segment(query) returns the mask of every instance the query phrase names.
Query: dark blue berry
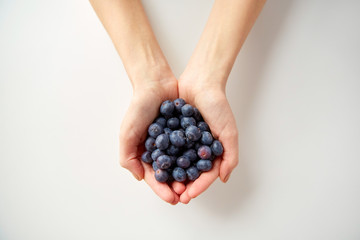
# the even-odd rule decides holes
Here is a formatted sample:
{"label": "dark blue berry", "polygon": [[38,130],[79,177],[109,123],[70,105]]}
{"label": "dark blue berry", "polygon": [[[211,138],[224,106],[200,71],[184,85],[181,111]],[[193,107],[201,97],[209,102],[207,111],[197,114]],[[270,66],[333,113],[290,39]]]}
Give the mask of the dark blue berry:
{"label": "dark blue berry", "polygon": [[186,104],[185,100],[181,98],[177,98],[179,99],[174,100],[174,104],[176,111],[180,113],[181,112],[181,108]]}
{"label": "dark blue berry", "polygon": [[211,155],[211,150],[209,146],[204,145],[200,147],[197,152],[199,157],[202,159],[210,159]]}
{"label": "dark blue berry", "polygon": [[168,100],[164,101],[161,105],[160,109],[160,113],[164,116],[171,116],[173,112],[175,107],[174,108],[174,103],[172,101]]}
{"label": "dark blue berry", "polygon": [[197,122],[198,122],[202,120],[202,117],[198,109],[194,107],[194,111],[193,116]]}
{"label": "dark blue berry", "polygon": [[156,148],[155,139],[151,137],[148,137],[146,141],[145,142],[145,146],[146,150],[150,151],[151,152],[155,150]]}
{"label": "dark blue berry", "polygon": [[155,172],[155,179],[159,182],[166,182],[168,180],[169,176],[168,172],[166,170],[158,169]]}
{"label": "dark blue berry", "polygon": [[170,140],[172,144],[173,145],[177,147],[181,147],[185,145],[186,141],[185,139],[185,135],[182,131],[178,130],[173,131],[170,135]]}
{"label": "dark blue berry", "polygon": [[153,161],[152,166],[153,170],[155,171],[160,168],[158,166],[156,162],[156,161]]}
{"label": "dark blue berry", "polygon": [[204,131],[200,134],[202,134],[201,139],[201,143],[205,145],[211,145],[211,144],[213,141],[213,137],[211,133],[207,131]]}
{"label": "dark blue berry", "polygon": [[198,122],[197,126],[198,126],[201,131],[210,131],[210,129],[207,123],[205,122]]}
{"label": "dark blue berry", "polygon": [[169,137],[172,131],[170,128],[164,128],[163,131],[164,129],[164,133],[168,135]]}
{"label": "dark blue berry", "polygon": [[191,163],[188,157],[186,156],[179,156],[181,157],[177,158],[176,163],[178,167],[184,168],[184,169],[189,167]]}
{"label": "dark blue berry", "polygon": [[185,170],[179,167],[177,167],[173,170],[172,175],[173,177],[176,181],[180,182],[184,182],[185,181],[187,176],[186,177],[186,173]]}
{"label": "dark blue berry", "polygon": [[188,157],[191,162],[195,161],[197,158],[197,154],[195,150],[193,149],[189,149],[183,153],[183,157],[184,156]]}
{"label": "dark blue berry", "polygon": [[213,152],[215,156],[220,156],[223,152],[223,147],[220,141],[217,140],[213,141],[213,142],[211,146],[212,152]]}
{"label": "dark blue berry", "polygon": [[167,169],[171,166],[172,162],[170,157],[167,155],[162,155],[158,157],[156,161],[159,168],[162,169]]}
{"label": "dark blue berry", "polygon": [[151,157],[151,153],[148,151],[146,151],[142,154],[141,159],[142,161],[146,163],[152,163],[153,161]]}
{"label": "dark blue berry", "polygon": [[193,141],[194,142],[200,139],[202,135],[200,129],[198,127],[191,125],[186,128],[185,133],[186,136],[189,141]]}
{"label": "dark blue berry", "polygon": [[199,176],[199,172],[197,168],[198,167],[192,166],[190,167],[186,170],[187,176],[190,181],[192,181],[196,180]]}
{"label": "dark blue berry", "polygon": [[212,162],[209,160],[204,160],[202,159],[198,161],[196,165],[196,168],[201,171],[205,171],[203,172],[209,171],[212,167]]}
{"label": "dark blue berry", "polygon": [[156,161],[158,157],[165,154],[164,152],[158,149],[157,149],[152,152],[151,157],[153,160],[154,161]]}
{"label": "dark blue berry", "polygon": [[179,128],[180,122],[178,118],[174,117],[169,119],[168,119],[167,123],[167,127],[171,129],[175,129]]}
{"label": "dark blue berry", "polygon": [[167,134],[163,133],[164,134],[160,134],[156,139],[155,143],[157,148],[161,150],[164,150],[168,148],[169,144],[169,136]]}
{"label": "dark blue berry", "polygon": [[181,112],[183,116],[188,117],[192,116],[194,112],[194,111],[193,107],[189,104],[185,104],[181,109]]}
{"label": "dark blue berry", "polygon": [[173,145],[170,145],[167,150],[167,154],[171,156],[177,156],[180,152],[180,148]]}
{"label": "dark blue berry", "polygon": [[163,117],[159,117],[155,120],[156,121],[154,122],[160,124],[164,129],[166,126],[166,122],[167,122],[165,118]]}
{"label": "dark blue berry", "polygon": [[196,126],[196,122],[194,118],[192,117],[183,117],[181,120],[181,126],[184,130],[185,129],[189,126],[192,125]]}
{"label": "dark blue berry", "polygon": [[163,133],[163,128],[160,124],[156,123],[154,123],[150,125],[148,129],[148,132],[151,137],[155,138],[162,133]]}

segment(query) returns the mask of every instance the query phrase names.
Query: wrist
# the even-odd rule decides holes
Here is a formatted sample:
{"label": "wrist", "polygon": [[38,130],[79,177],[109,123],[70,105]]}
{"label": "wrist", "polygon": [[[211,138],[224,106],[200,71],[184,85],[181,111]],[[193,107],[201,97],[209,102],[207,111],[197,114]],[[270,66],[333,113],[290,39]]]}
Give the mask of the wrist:
{"label": "wrist", "polygon": [[228,73],[226,69],[223,69],[213,64],[206,64],[203,62],[194,61],[194,63],[189,62],[186,68],[179,78],[179,85],[187,86],[199,89],[200,92],[201,89],[212,90],[220,90],[225,92],[225,89],[228,77]]}
{"label": "wrist", "polygon": [[145,86],[159,84],[166,84],[167,82],[176,80],[170,68],[167,64],[161,63],[147,63],[143,64],[139,63],[134,65],[129,69],[127,67],[126,71],[134,89],[137,88],[141,88]]}
{"label": "wrist", "polygon": [[129,75],[134,91],[138,91],[142,90],[153,89],[160,91],[167,89],[172,89],[177,86],[177,81],[171,70],[169,66],[159,65],[152,65],[151,67],[147,66],[141,68],[141,67],[137,68],[137,71],[134,72],[134,74]]}

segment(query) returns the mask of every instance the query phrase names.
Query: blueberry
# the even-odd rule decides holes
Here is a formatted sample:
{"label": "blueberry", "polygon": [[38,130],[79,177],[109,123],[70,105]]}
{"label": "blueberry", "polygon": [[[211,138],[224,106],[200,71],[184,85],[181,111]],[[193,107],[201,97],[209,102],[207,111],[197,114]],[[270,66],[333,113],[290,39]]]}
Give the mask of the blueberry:
{"label": "blueberry", "polygon": [[146,141],[145,142],[145,146],[146,150],[150,151],[151,152],[155,150],[156,148],[155,139],[151,137],[148,137]]}
{"label": "blueberry", "polygon": [[180,148],[173,145],[170,145],[166,151],[168,155],[173,156],[177,156],[180,152]]}
{"label": "blueberry", "polygon": [[192,181],[196,180],[199,176],[199,172],[197,168],[198,167],[192,166],[190,167],[186,170],[187,176],[190,181]]}
{"label": "blueberry", "polygon": [[200,147],[199,148],[197,152],[198,156],[202,159],[210,159],[211,155],[211,150],[209,146],[204,145]]}
{"label": "blueberry", "polygon": [[152,152],[151,157],[153,160],[154,161],[156,161],[158,157],[165,154],[164,152],[158,149],[157,149]]}
{"label": "blueberry", "polygon": [[194,111],[193,107],[189,104],[185,104],[181,109],[181,112],[183,116],[188,117],[192,116],[194,112]]}
{"label": "blueberry", "polygon": [[189,167],[191,163],[188,157],[186,156],[179,156],[181,157],[177,158],[176,163],[178,167],[184,168],[184,169]]}
{"label": "blueberry", "polygon": [[148,132],[151,137],[155,138],[162,133],[163,133],[163,128],[160,124],[156,123],[154,123],[150,125],[148,129]]}
{"label": "blueberry", "polygon": [[158,169],[155,172],[155,179],[159,182],[166,182],[168,180],[169,176],[168,172],[166,170]]}
{"label": "blueberry", "polygon": [[211,146],[212,152],[213,152],[215,156],[220,156],[223,152],[223,147],[220,141],[217,140],[213,141],[213,142]]}
{"label": "blueberry", "polygon": [[163,131],[164,129],[164,133],[168,135],[169,137],[172,131],[170,128],[164,128]]}
{"label": "blueberry", "polygon": [[170,135],[170,140],[172,144],[173,145],[177,147],[181,147],[185,145],[186,141],[185,140],[185,135],[182,131],[178,130],[173,131]]}
{"label": "blueberry", "polygon": [[204,160],[202,159],[198,161],[196,165],[196,168],[201,171],[209,171],[212,167],[212,162],[209,160]]}
{"label": "blueberry", "polygon": [[179,99],[174,100],[174,103],[173,101],[176,111],[180,113],[181,112],[181,108],[186,104],[185,100],[181,98],[177,98]]}
{"label": "blueberry", "polygon": [[160,134],[156,139],[155,143],[157,148],[161,150],[164,150],[168,148],[169,144],[169,136],[167,134],[163,133],[164,134]]}
{"label": "blueberry", "polygon": [[211,144],[213,141],[213,137],[211,133],[207,131],[204,131],[200,134],[202,134],[201,139],[201,143],[205,145],[211,145]]}
{"label": "blueberry", "polygon": [[146,151],[142,154],[141,159],[142,161],[146,163],[152,163],[153,161],[151,157],[151,152],[147,151]]}
{"label": "blueberry", "polygon": [[166,126],[166,119],[163,117],[159,117],[155,120],[156,121],[154,122],[160,124],[164,129]]}
{"label": "blueberry", "polygon": [[152,163],[152,167],[155,172],[158,168],[159,169],[159,167],[158,167],[156,161],[153,161]]}
{"label": "blueberry", "polygon": [[195,150],[194,149],[190,149],[186,151],[183,153],[183,157],[184,156],[188,157],[191,162],[195,161],[197,158],[197,154]]}
{"label": "blueberry", "polygon": [[198,109],[194,107],[194,111],[193,116],[197,122],[198,122],[202,120],[202,117]]}
{"label": "blueberry", "polygon": [[172,175],[173,177],[176,181],[180,182],[184,182],[185,181],[187,176],[186,177],[186,173],[185,170],[179,167],[177,167],[173,170]]}
{"label": "blueberry", "polygon": [[174,117],[169,119],[168,119],[167,123],[167,127],[171,129],[175,129],[179,128],[179,126],[180,122],[178,118]]}
{"label": "blueberry", "polygon": [[201,131],[210,131],[210,129],[207,123],[205,122],[198,122],[197,126],[199,127]]}
{"label": "blueberry", "polygon": [[171,166],[172,162],[170,157],[167,155],[162,155],[158,157],[156,161],[157,164],[160,169],[167,169]]}
{"label": "blueberry", "polygon": [[198,127],[191,125],[187,127],[185,131],[185,134],[188,140],[193,141],[193,142],[198,140],[200,139],[202,135],[200,129]]}
{"label": "blueberry", "polygon": [[192,117],[183,117],[181,120],[181,125],[183,129],[185,129],[189,126],[192,125],[196,126],[196,122],[194,118]]}
{"label": "blueberry", "polygon": [[160,109],[160,113],[164,116],[171,116],[173,112],[175,107],[174,108],[174,103],[172,101],[168,100],[164,101],[161,105]]}

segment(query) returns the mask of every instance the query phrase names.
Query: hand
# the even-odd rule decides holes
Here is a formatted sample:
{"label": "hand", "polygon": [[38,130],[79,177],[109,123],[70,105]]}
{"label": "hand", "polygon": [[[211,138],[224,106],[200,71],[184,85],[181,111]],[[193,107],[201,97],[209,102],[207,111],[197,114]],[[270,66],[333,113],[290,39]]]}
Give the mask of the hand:
{"label": "hand", "polygon": [[187,204],[191,199],[196,197],[206,190],[216,179],[219,175],[222,182],[227,182],[233,169],[238,165],[238,133],[235,120],[229,104],[225,95],[225,90],[223,86],[216,84],[209,84],[210,81],[183,77],[180,77],[179,84],[179,96],[189,103],[198,108],[204,119],[208,124],[215,138],[219,139],[222,143],[224,148],[224,152],[222,156],[215,159],[213,163],[213,168],[208,172],[202,173],[198,179],[186,185],[186,190],[181,194],[180,199],[181,202]]}
{"label": "hand", "polygon": [[148,81],[134,86],[134,93],[128,110],[123,120],[120,130],[119,143],[120,141],[120,162],[121,166],[128,169],[134,176],[139,181],[143,179],[153,190],[160,198],[169,203],[176,204],[179,202],[179,195],[185,190],[185,186],[180,183],[174,183],[170,188],[169,184],[157,182],[154,176],[154,171],[151,166],[141,161],[141,156],[144,151],[144,142],[146,139],[148,126],[151,124],[158,114],[160,104],[165,100],[170,99],[175,99],[178,97],[177,82],[174,76],[172,78],[159,81]]}

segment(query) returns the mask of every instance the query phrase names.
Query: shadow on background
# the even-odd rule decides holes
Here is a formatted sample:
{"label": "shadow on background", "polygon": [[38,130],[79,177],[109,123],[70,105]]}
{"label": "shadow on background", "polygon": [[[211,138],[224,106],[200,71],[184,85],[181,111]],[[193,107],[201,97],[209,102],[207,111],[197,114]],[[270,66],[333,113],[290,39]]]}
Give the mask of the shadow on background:
{"label": "shadow on background", "polygon": [[206,197],[200,197],[197,200],[198,204],[219,216],[228,216],[237,213],[250,197],[256,188],[255,182],[251,180],[251,173],[246,163],[253,159],[245,159],[242,153],[243,145],[247,140],[242,134],[242,129],[246,129],[248,120],[254,104],[272,49],[281,34],[293,1],[269,0],[266,4],[255,25],[244,45],[242,49],[246,48],[246,56],[240,53],[238,58],[233,67],[227,86],[227,95],[236,119],[239,132],[240,155],[238,167],[234,170],[228,183],[223,185],[219,180],[205,192]]}

